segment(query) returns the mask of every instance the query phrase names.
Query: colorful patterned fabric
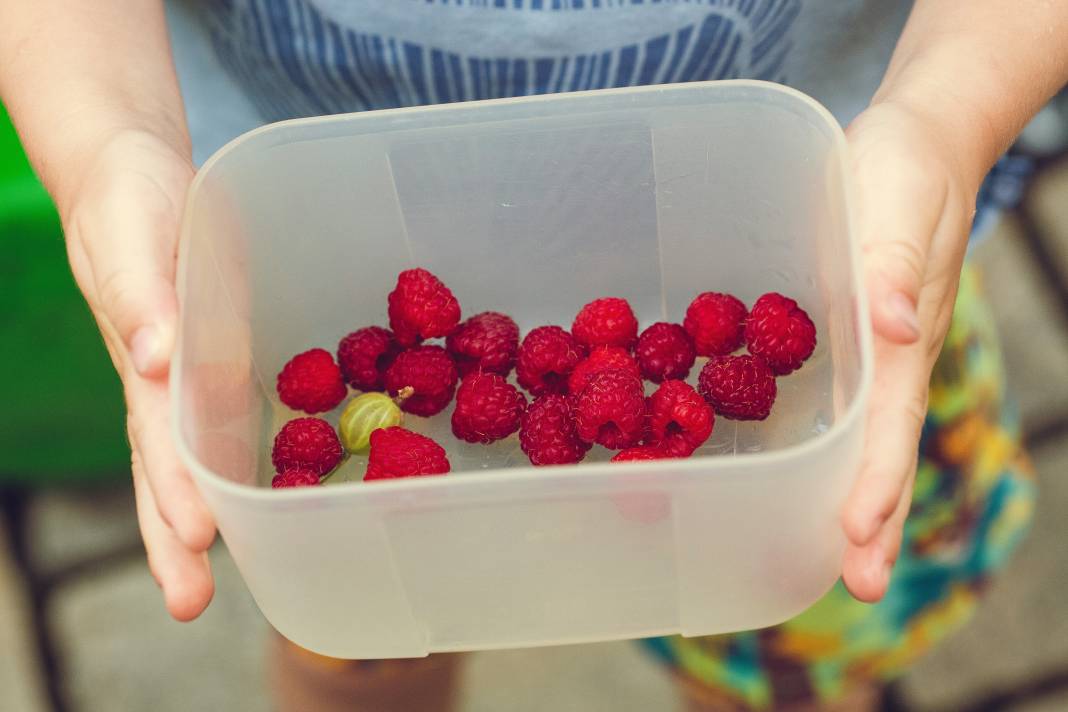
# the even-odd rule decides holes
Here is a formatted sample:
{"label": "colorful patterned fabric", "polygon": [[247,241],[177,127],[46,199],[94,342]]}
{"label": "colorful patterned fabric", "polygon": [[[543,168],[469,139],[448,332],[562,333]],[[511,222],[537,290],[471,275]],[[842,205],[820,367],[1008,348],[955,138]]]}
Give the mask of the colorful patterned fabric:
{"label": "colorful patterned fabric", "polygon": [[777,703],[836,699],[857,684],[893,679],[938,642],[967,622],[990,576],[1003,565],[1028,528],[1034,506],[1035,484],[1029,462],[1021,447],[1018,419],[1006,398],[1000,350],[991,314],[980,295],[980,279],[972,269],[964,270],[952,325],[932,378],[929,413],[922,436],[913,505],[905,527],[903,547],[884,601],[871,606],[854,601],[841,583],[812,608],[792,621],[766,630],[706,638],[663,637],[641,642],[704,696],[760,710]]}

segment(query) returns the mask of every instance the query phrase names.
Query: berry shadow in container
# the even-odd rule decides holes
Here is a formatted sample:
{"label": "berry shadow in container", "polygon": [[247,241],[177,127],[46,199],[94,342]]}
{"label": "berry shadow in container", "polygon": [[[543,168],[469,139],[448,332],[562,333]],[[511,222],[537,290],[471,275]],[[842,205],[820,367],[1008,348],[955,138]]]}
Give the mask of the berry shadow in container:
{"label": "berry shadow in container", "polygon": [[[325,117],[266,126],[227,145],[202,168],[189,194],[182,231],[178,284],[182,320],[171,384],[176,444],[260,608],[277,630],[306,648],[340,658],[418,657],[433,652],[573,643],[674,633],[705,635],[773,625],[806,609],[836,581],[844,543],[837,516],[859,464],[872,354],[856,246],[849,230],[843,132],[813,100],[782,86],[746,81],[647,87]],[[270,490],[269,438],[293,414],[281,405],[270,377],[307,344],[335,344],[356,324],[390,324],[382,296],[393,289],[400,271],[424,266],[449,285],[459,303],[510,315],[524,334],[543,324],[571,325],[577,307],[609,294],[626,298],[639,325],[682,321],[695,294],[729,292],[749,305],[766,292],[789,294],[810,314],[819,338],[816,351],[801,370],[781,379],[775,412],[759,424],[718,419],[709,443],[690,459],[584,463],[533,468],[505,446],[495,468],[431,477]],[[235,389],[205,390],[194,374],[236,358],[226,347],[237,333],[248,342],[244,389],[252,408],[226,408]],[[448,411],[428,420],[411,419],[447,449],[455,446]],[[617,505],[634,497],[663,503],[654,517],[630,518]],[[243,442],[260,460],[230,458],[214,449],[221,440]],[[733,427],[746,447],[722,448]],[[704,363],[699,359],[687,378],[693,386]],[[702,457],[706,446],[734,454]]]}

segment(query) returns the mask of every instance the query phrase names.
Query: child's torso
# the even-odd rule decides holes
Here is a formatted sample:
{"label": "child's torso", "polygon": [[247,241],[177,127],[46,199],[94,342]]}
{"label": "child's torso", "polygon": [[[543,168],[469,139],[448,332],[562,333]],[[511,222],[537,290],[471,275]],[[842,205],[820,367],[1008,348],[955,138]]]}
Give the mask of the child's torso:
{"label": "child's torso", "polygon": [[237,79],[266,119],[433,103],[646,84],[733,78],[751,78],[789,83],[818,96],[843,118],[861,109],[873,91],[910,3],[900,0],[471,0],[200,0],[213,47],[227,70]]}

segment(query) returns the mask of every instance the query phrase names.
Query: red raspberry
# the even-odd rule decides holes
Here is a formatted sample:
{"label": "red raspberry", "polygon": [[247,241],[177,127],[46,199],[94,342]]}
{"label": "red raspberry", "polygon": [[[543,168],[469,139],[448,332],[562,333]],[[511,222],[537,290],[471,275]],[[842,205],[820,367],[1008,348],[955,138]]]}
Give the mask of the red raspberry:
{"label": "red raspberry", "polygon": [[335,430],[330,424],[319,418],[308,417],[291,420],[285,424],[275,438],[272,453],[272,462],[277,472],[282,473],[292,469],[307,470],[320,476],[334,469],[342,459],[343,449]]}
{"label": "red raspberry", "polygon": [[714,356],[730,354],[741,346],[744,336],[744,324],[747,312],[744,303],[732,295],[713,292],[705,292],[697,296],[688,307],[683,326],[692,338],[698,355],[703,356]]}
{"label": "red raspberry", "polygon": [[572,333],[579,342],[590,348],[598,346],[618,346],[631,350],[637,337],[638,322],[628,302],[622,298],[608,297],[593,301],[583,307],[575,318],[572,327]]}
{"label": "red raspberry", "polygon": [[607,368],[617,368],[633,374],[636,378],[641,376],[638,364],[626,349],[618,347],[598,347],[591,351],[589,356],[577,364],[568,380],[568,390],[573,395],[579,394],[587,384],[592,376],[596,373]]}
{"label": "red raspberry", "polygon": [[370,326],[351,333],[340,341],[337,352],[338,360],[344,378],[353,388],[364,391],[384,391],[383,374],[402,349],[389,330],[376,326]]}
{"label": "red raspberry", "polygon": [[687,378],[696,358],[694,342],[684,328],[677,324],[658,321],[643,331],[638,340],[636,353],[643,377],[656,383],[672,379],[683,380]]}
{"label": "red raspberry", "polygon": [[320,484],[320,476],[311,470],[298,468],[294,468],[285,471],[280,474],[273,476],[271,484],[271,488],[286,488],[310,486],[315,486]]}
{"label": "red raspberry", "polygon": [[364,481],[444,474],[450,471],[451,467],[444,448],[430,438],[395,426],[373,431],[370,437],[370,448],[366,473],[364,477]]}
{"label": "red raspberry", "polygon": [[323,349],[315,348],[297,355],[287,362],[278,376],[276,386],[280,399],[286,405],[295,410],[302,410],[311,414],[332,410],[346,397],[347,391],[341,372],[330,353]]}
{"label": "red raspberry", "polygon": [[745,340],[750,353],[763,358],[776,375],[786,375],[799,368],[814,351],[816,344],[816,329],[808,314],[793,300],[775,292],[765,294],[756,301],[745,324]]}
{"label": "red raspberry", "polygon": [[538,396],[550,393],[564,393],[567,389],[567,378],[576,366],[587,355],[585,350],[570,333],[558,326],[543,326],[534,329],[527,334],[520,347],[517,358],[516,374],[518,383],[533,395]]}
{"label": "red raspberry", "polygon": [[688,457],[710,437],[714,424],[714,414],[712,409],[690,385],[678,380],[666,380],[647,401],[646,410],[647,418],[645,444],[666,450],[677,457]]}
{"label": "red raspberry", "polygon": [[479,371],[507,376],[515,364],[516,356],[519,346],[519,329],[515,321],[506,315],[495,312],[484,312],[469,318],[447,337],[447,349],[454,358],[461,377],[475,371]]}
{"label": "red raspberry", "polygon": [[532,464],[537,466],[570,464],[580,462],[585,456],[591,445],[581,441],[576,435],[574,413],[569,397],[557,394],[548,394],[535,399],[522,416],[519,436],[521,448]]}
{"label": "red raspberry", "polygon": [[452,399],[458,379],[456,367],[444,348],[434,345],[425,345],[413,348],[400,354],[385,372],[384,381],[386,388],[391,395],[396,396],[405,386],[413,389],[412,395],[401,403],[401,408],[410,413],[425,417],[435,415],[444,409]]}
{"label": "red raspberry", "polygon": [[593,375],[584,389],[575,399],[577,435],[585,442],[595,442],[609,449],[623,449],[637,445],[643,435],[644,417],[644,388],[640,378],[621,369],[605,369]]}
{"label": "red raspberry", "polygon": [[699,376],[699,391],[716,413],[728,419],[747,420],[764,420],[769,415],[777,393],[774,374],[763,359],[749,355],[715,357],[705,365]]}
{"label": "red raspberry", "polygon": [[458,324],[461,314],[460,306],[454,295],[435,275],[424,269],[418,268],[400,272],[395,290],[388,295],[388,310],[390,325],[399,343],[407,347],[415,345],[423,339],[447,336]]}
{"label": "red raspberry", "polygon": [[465,378],[459,387],[456,398],[456,407],[451,418],[452,432],[461,440],[486,444],[508,437],[519,429],[521,416],[526,406],[526,398],[519,390],[510,384],[501,375],[476,372]]}
{"label": "red raspberry", "polygon": [[648,446],[639,446],[625,449],[621,451],[611,458],[610,462],[641,461],[668,459],[674,457],[671,453],[664,449],[658,447]]}

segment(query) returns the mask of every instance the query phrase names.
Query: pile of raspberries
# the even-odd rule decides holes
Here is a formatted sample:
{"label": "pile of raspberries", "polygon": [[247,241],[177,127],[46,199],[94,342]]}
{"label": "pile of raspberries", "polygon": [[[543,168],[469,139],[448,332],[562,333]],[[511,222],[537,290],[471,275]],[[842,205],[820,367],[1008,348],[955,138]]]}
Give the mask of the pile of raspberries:
{"label": "pile of raspberries", "polygon": [[[600,298],[582,307],[568,330],[558,326],[539,326],[521,338],[516,321],[499,312],[481,312],[461,322],[461,307],[450,289],[431,272],[419,268],[403,271],[388,298],[389,329],[369,325],[342,338],[335,356],[318,347],[297,355],[284,366],[276,381],[279,398],[290,408],[312,414],[334,410],[347,397],[350,387],[359,391],[384,391],[394,396],[406,390],[400,407],[409,414],[428,418],[444,411],[456,398],[450,421],[454,435],[465,442],[487,444],[518,434],[520,446],[534,466],[579,463],[595,443],[618,452],[612,462],[690,457],[711,435],[716,415],[735,420],[763,420],[769,415],[776,396],[776,378],[797,370],[816,348],[815,324],[795,301],[775,292],[762,295],[749,310],[737,297],[712,291],[699,294],[688,307],[682,324],[657,322],[642,331],[628,301],[617,297]],[[316,485],[336,469],[346,456],[333,426],[318,417],[303,417],[287,422],[276,437],[271,458],[277,472],[273,487]],[[444,447],[429,438],[398,426],[372,432],[365,480],[444,474],[451,469]],[[694,388],[685,382],[699,357],[707,357]],[[647,397],[645,380],[657,386]],[[426,343],[444,337],[444,345]],[[514,369],[516,386],[508,380]]]}

